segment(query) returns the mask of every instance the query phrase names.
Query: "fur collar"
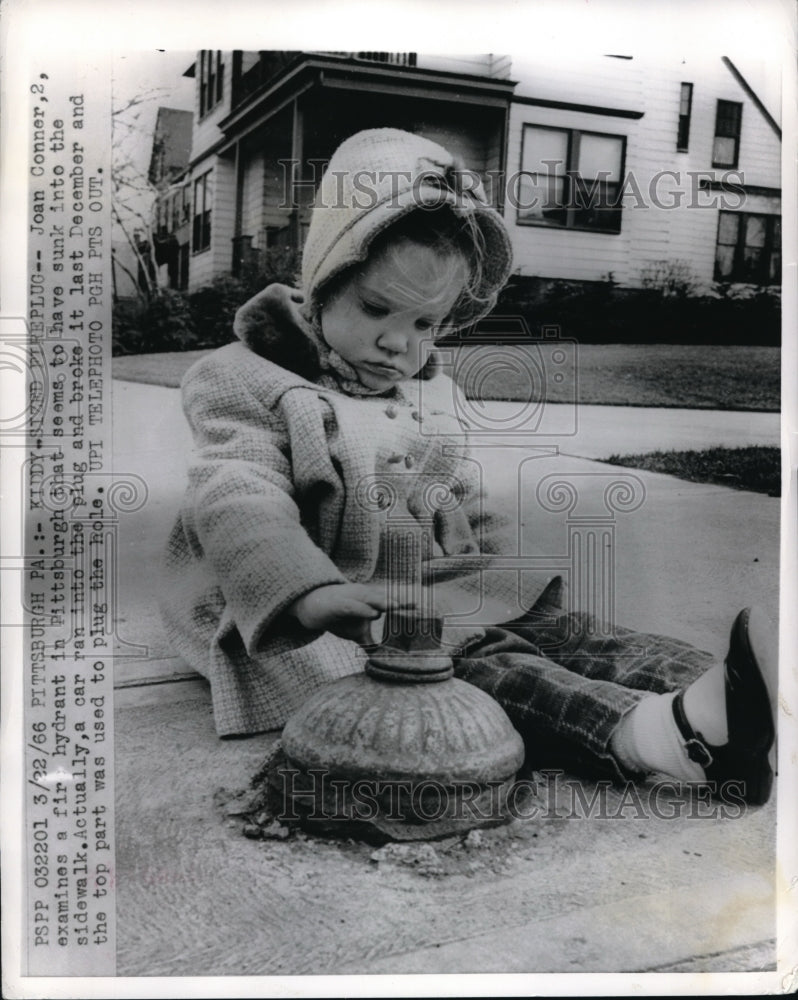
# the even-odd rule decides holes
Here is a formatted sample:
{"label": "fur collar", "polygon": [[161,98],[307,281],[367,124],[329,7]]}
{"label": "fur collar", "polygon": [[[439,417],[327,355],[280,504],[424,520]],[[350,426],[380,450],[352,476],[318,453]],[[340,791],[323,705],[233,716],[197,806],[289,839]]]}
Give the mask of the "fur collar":
{"label": "fur collar", "polygon": [[233,328],[235,335],[253,352],[292,372],[314,382],[321,373],[319,353],[313,328],[301,312],[304,299],[301,293],[287,285],[271,284],[241,306],[235,316]]}
{"label": "fur collar", "polygon": [[[330,373],[342,390],[352,395],[369,394],[368,390],[354,382],[346,370],[346,363],[335,354],[332,358],[330,350],[321,338],[321,333],[304,313],[305,297],[297,290],[283,284],[271,284],[239,308],[235,316],[233,329],[236,336],[253,352],[309,381],[317,381],[326,373]],[[425,366],[415,378],[428,379],[438,372],[439,364],[434,351]]]}

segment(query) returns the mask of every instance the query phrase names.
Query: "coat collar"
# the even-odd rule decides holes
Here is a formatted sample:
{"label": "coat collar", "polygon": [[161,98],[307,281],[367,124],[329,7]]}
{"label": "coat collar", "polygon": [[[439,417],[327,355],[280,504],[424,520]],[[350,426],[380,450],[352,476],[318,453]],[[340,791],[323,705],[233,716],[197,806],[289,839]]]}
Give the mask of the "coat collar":
{"label": "coat collar", "polygon": [[[336,387],[348,395],[392,395],[395,390],[384,393],[369,390],[358,381],[354,369],[325,343],[317,323],[310,320],[304,313],[305,299],[301,292],[283,284],[271,284],[239,308],[234,319],[234,332],[244,345],[255,353],[309,381],[316,382],[328,376],[336,383]],[[429,379],[437,373],[440,364],[434,351],[417,378]]]}

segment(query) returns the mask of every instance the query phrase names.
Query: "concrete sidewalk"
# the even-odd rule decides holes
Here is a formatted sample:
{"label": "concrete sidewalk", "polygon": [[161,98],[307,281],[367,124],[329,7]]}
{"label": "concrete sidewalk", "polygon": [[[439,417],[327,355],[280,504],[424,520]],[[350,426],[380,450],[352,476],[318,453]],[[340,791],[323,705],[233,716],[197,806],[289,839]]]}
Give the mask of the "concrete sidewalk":
{"label": "concrete sidewalk", "polygon": [[[754,599],[775,610],[779,502],[756,494],[716,486],[691,484],[671,477],[625,469],[620,475],[635,476],[645,485],[646,501],[633,516],[619,516],[617,611],[621,620],[644,630],[674,630],[698,644],[710,642],[725,613]],[[517,404],[486,403],[491,419],[481,421],[473,438],[485,480],[499,504],[515,504],[521,466],[528,494],[542,477],[562,473],[582,477],[605,474],[611,467],[581,460],[660,449],[779,443],[779,414],[584,406],[575,417],[569,407],[555,407],[547,426],[562,433],[513,436],[494,432],[502,425],[524,426]],[[170,653],[153,600],[153,576],[184,489],[192,444],[177,390],[121,381],[114,381],[114,471],[120,478],[129,472],[144,479],[149,494],[145,507],[127,516],[121,530],[119,633],[126,642],[148,646],[146,657],[119,658],[118,679],[125,684],[187,672],[184,665]],[[538,520],[525,525],[531,539],[525,550],[561,552],[564,517],[540,511]],[[697,606],[673,580],[689,578],[702,593]],[[743,552],[748,560],[746,571],[739,569]],[[529,463],[532,446],[539,457]],[[641,572],[647,585],[639,586]]]}
{"label": "concrete sidewalk", "polygon": [[[301,838],[280,842],[249,842],[213,802],[217,788],[244,788],[277,734],[224,743],[214,735],[207,688],[173,655],[164,639],[153,598],[157,561],[184,486],[190,446],[176,390],[114,382],[115,474],[139,474],[148,485],[148,503],[120,524],[119,633],[124,643],[146,645],[146,654],[117,660],[117,848],[120,975],[472,972],[726,971],[772,969],[775,961],[775,806],[696,820],[695,802],[671,794],[668,811],[613,809],[613,817],[576,818],[562,799],[551,813],[484,836],[478,846],[449,843],[410,854]],[[479,454],[484,475],[498,504],[518,503],[522,550],[549,553],[558,566],[568,551],[568,517],[585,512],[545,510],[536,487],[549,475],[578,485],[580,501],[601,502],[612,477],[639,494],[635,509],[615,511],[612,613],[622,625],[677,636],[723,656],[732,616],[754,600],[777,614],[779,500],[596,463],[592,458],[644,450],[778,442],[777,415],[582,407],[575,435],[548,435],[518,448],[500,448],[488,435]],[[491,404],[497,422],[508,404]],[[579,786],[589,799],[596,787],[582,781]]]}
{"label": "concrete sidewalk", "polygon": [[[779,413],[585,405],[575,408],[549,403],[544,429],[551,428],[551,434],[536,432],[535,436],[540,445],[556,445],[562,454],[594,459],[605,460],[613,455],[638,454],[654,451],[681,450],[701,450],[713,447],[739,447],[757,445],[779,446],[780,418]],[[489,408],[494,420],[509,419],[518,412],[518,404],[498,402],[483,405]]]}

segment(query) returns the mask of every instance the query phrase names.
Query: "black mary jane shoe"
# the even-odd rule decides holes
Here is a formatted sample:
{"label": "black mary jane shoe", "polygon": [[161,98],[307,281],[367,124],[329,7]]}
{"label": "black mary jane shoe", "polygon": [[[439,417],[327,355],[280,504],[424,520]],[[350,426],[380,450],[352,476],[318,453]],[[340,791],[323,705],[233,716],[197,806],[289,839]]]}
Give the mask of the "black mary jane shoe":
{"label": "black mary jane shoe", "polygon": [[769,762],[769,752],[775,740],[775,729],[768,690],[756,655],[753,651],[749,629],[751,609],[746,607],[737,617],[732,627],[728,654],[725,663],[725,686],[726,710],[729,739],[723,746],[712,745],[690,725],[684,710],[682,690],[678,693],[672,704],[676,723],[684,739],[687,756],[704,769],[707,781],[714,786],[717,795],[722,797],[724,786],[730,783],[748,805],[764,805],[770,797],[773,780],[773,772]]}

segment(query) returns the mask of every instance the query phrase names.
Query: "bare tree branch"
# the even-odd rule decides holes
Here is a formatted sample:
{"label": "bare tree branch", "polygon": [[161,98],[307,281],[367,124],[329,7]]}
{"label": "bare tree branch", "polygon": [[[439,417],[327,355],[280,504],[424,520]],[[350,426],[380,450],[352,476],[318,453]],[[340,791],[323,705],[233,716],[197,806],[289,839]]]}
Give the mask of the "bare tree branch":
{"label": "bare tree branch", "polygon": [[[160,294],[160,282],[158,270],[151,256],[155,245],[154,236],[153,211],[159,192],[149,181],[148,168],[135,160],[134,149],[152,148],[153,132],[142,123],[143,113],[147,106],[162,99],[167,92],[166,88],[158,87],[143,91],[112,109],[113,138],[115,153],[112,171],[112,209],[113,219],[139,265],[139,274],[135,276],[121,261],[116,261],[133,281],[139,293],[149,298]],[[142,251],[143,243],[148,247],[147,256]]]}
{"label": "bare tree branch", "polygon": [[140,300],[145,300],[146,298],[140,287],[138,275],[133,273],[115,253],[112,258],[112,266],[119,267],[130,279]]}
{"label": "bare tree branch", "polygon": [[[131,234],[128,230],[126,224],[112,204],[112,216],[122,232],[139,265],[139,274],[134,280],[138,289],[141,284],[140,279],[143,278],[145,286],[144,292],[148,298],[158,293],[159,289],[157,282],[157,270],[155,270],[155,282],[150,271],[153,263],[142,253],[140,242],[135,238],[135,233]],[[152,234],[148,233],[147,246],[152,249],[153,243],[151,238]]]}

